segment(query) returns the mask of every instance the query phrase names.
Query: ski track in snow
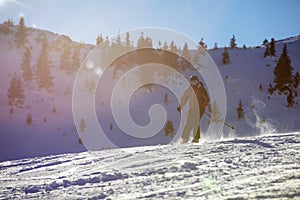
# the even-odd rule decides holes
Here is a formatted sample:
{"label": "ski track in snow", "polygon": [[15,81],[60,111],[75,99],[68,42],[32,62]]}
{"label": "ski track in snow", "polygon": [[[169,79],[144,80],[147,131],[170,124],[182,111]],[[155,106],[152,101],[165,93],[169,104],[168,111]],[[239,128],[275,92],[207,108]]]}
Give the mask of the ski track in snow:
{"label": "ski track in snow", "polygon": [[258,199],[262,198],[287,199],[292,197],[300,198],[300,133],[269,135],[247,138],[222,140],[217,142],[203,142],[199,144],[187,145],[174,144],[166,145],[130,148],[125,151],[117,150],[108,150],[90,153],[86,152],[8,161],[0,162],[0,199]]}

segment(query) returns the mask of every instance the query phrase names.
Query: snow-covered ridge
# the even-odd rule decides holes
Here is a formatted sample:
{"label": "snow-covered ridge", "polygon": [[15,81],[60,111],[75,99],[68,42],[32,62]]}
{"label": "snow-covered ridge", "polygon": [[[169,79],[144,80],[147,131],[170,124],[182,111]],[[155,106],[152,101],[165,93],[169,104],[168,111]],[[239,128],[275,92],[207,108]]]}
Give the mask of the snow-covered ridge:
{"label": "snow-covered ridge", "polygon": [[295,42],[299,42],[300,38],[300,35],[292,37],[291,37],[284,39],[280,39],[275,42],[279,43],[286,43]]}

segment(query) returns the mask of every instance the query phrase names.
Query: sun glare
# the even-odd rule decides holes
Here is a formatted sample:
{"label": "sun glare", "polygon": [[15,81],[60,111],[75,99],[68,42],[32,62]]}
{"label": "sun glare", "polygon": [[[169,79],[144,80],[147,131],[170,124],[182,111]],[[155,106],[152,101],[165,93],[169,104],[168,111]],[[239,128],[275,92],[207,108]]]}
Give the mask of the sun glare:
{"label": "sun glare", "polygon": [[7,2],[10,0],[0,0],[0,6],[2,6]]}
{"label": "sun glare", "polygon": [[20,2],[17,0],[0,0],[0,7],[1,7],[8,3],[12,3],[25,8],[31,8],[29,6],[25,4]]}

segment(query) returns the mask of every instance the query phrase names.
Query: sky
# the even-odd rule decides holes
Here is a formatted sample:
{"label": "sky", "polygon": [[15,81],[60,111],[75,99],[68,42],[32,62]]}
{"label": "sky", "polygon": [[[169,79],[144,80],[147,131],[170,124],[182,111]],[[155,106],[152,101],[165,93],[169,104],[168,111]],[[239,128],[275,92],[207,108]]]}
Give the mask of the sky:
{"label": "sky", "polygon": [[95,44],[97,36],[101,34],[105,37],[110,37],[122,32],[142,27],[158,27],[172,29],[185,34],[198,42],[202,37],[209,48],[213,47],[216,41],[219,47],[229,45],[230,38],[235,34],[237,45],[255,46],[260,45],[265,38],[282,39],[293,36],[300,35],[300,1],[298,0],[25,0],[0,0],[0,24],[8,19],[12,19],[16,23],[18,23],[20,16],[24,16],[26,26],[47,30],[55,33],[67,35],[73,40],[80,42]]}

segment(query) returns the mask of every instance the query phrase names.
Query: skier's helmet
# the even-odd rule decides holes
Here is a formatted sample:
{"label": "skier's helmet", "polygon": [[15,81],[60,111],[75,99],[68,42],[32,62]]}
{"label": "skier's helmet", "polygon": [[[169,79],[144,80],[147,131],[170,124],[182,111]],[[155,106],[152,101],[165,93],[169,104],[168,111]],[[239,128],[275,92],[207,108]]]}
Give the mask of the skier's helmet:
{"label": "skier's helmet", "polygon": [[199,80],[197,76],[193,75],[194,76],[190,76],[190,82],[195,81],[199,82]]}

